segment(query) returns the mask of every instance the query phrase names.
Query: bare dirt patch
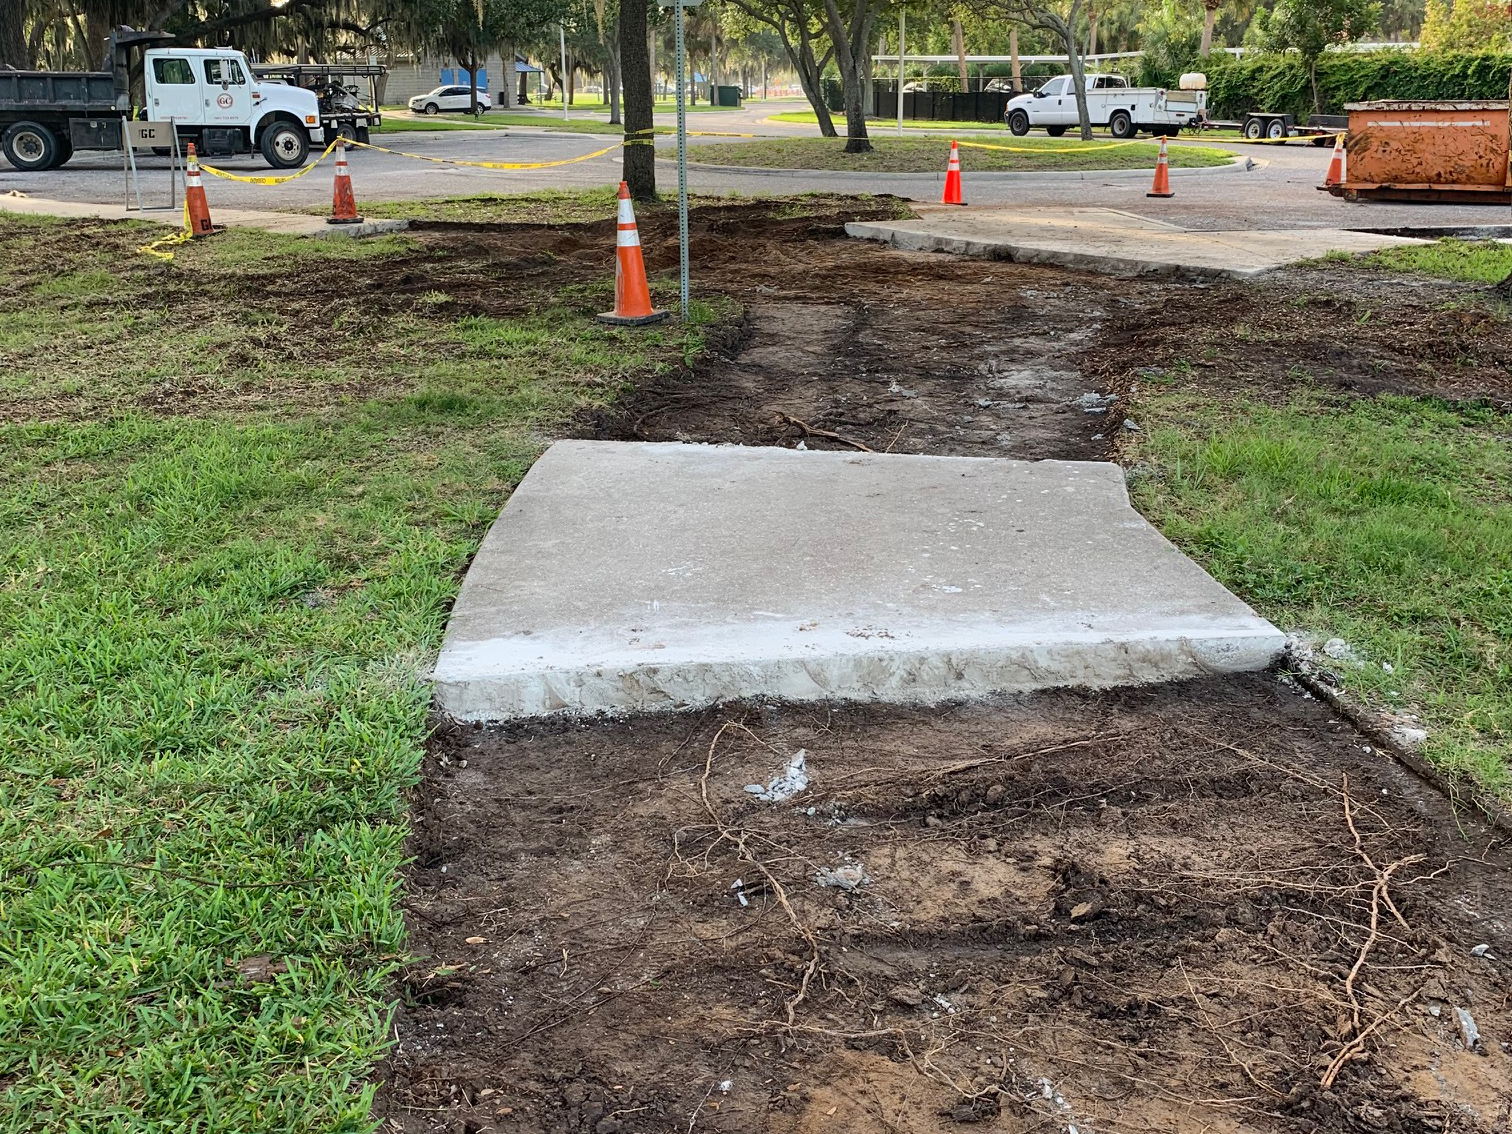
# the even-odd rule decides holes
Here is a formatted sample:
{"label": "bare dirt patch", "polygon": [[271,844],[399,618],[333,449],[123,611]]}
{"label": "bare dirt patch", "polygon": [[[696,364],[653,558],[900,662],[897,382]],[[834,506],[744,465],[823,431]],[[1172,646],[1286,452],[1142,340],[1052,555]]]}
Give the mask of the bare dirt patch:
{"label": "bare dirt patch", "polygon": [[[1100,694],[1061,693],[930,711],[733,706],[714,712],[591,725],[455,731],[436,740],[421,793],[409,903],[416,952],[379,1112],[393,1131],[933,1131],[975,1124],[994,1130],[1490,1131],[1504,1129],[1512,1099],[1511,1019],[1502,953],[1512,952],[1508,853],[1317,704],[1266,677]],[[802,749],[809,787],[775,804],[755,796]],[[1483,1038],[1467,1050],[1455,1009],[1470,1012]]]}

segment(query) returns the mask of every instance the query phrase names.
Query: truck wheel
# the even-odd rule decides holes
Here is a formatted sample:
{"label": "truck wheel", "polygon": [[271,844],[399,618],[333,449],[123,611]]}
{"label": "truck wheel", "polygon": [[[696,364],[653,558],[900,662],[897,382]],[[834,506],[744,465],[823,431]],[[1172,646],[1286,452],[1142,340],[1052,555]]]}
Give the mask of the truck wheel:
{"label": "truck wheel", "polygon": [[1251,140],[1258,140],[1263,136],[1264,130],[1264,123],[1260,118],[1250,117],[1245,120],[1243,128],[1244,138]]}
{"label": "truck wheel", "polygon": [[260,150],[266,161],[275,168],[283,169],[300,167],[307,161],[309,149],[309,140],[305,131],[287,122],[275,122],[264,131],[260,140]]}
{"label": "truck wheel", "polygon": [[1014,135],[1021,137],[1028,134],[1030,127],[1029,119],[1026,112],[1022,110],[1015,110],[1009,115],[1008,122],[1009,131]]}
{"label": "truck wheel", "polygon": [[1058,126],[1045,126],[1046,134],[1052,137],[1059,137],[1064,135],[1069,127],[1063,125]]}
{"label": "truck wheel", "polygon": [[0,143],[7,159],[13,167],[24,172],[43,171],[53,167],[58,157],[58,138],[45,126],[31,121],[22,121],[11,126],[4,134]]}
{"label": "truck wheel", "polygon": [[1281,119],[1274,119],[1269,122],[1266,131],[1267,138],[1276,139],[1287,137],[1287,127],[1285,121]]}
{"label": "truck wheel", "polygon": [[73,155],[74,149],[70,139],[66,137],[58,136],[57,141],[57,154],[50,168],[58,168],[67,163]]}
{"label": "truck wheel", "polygon": [[1113,112],[1109,120],[1109,130],[1113,137],[1119,139],[1127,139],[1133,137],[1136,131],[1131,115],[1127,112],[1122,110]]}

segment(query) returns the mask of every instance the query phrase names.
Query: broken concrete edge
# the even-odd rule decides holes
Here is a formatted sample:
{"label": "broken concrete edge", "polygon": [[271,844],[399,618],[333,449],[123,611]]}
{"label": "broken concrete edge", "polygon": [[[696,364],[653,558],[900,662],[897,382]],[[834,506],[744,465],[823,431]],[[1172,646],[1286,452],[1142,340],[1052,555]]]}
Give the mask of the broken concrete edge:
{"label": "broken concrete edge", "polygon": [[[441,711],[462,722],[489,722],[558,716],[582,717],[700,709],[727,702],[757,699],[791,703],[839,702],[932,705],[1058,687],[1103,689],[1265,669],[1284,653],[1285,636],[1258,617],[1224,626],[1192,627],[1192,636],[1086,634],[1078,640],[1036,641],[1034,635],[978,633],[976,642],[946,650],[870,645],[843,658],[825,657],[822,672],[803,657],[788,654],[731,661],[610,667],[603,664],[501,671],[486,642],[440,659],[432,677]],[[975,697],[963,696],[963,687],[980,691]]]}
{"label": "broken concrete edge", "polygon": [[1000,239],[976,239],[902,229],[897,221],[883,224],[851,222],[844,225],[847,236],[879,241],[904,251],[937,252],[1018,263],[1048,264],[1129,277],[1154,275],[1206,278],[1248,279],[1276,269],[1270,268],[1224,268],[1102,253],[1089,253],[1008,242]]}
{"label": "broken concrete edge", "polygon": [[[1057,181],[1150,180],[1154,165],[1146,168],[1099,170],[1039,171],[962,171],[968,194],[971,183],[979,181],[991,184],[1030,181],[1053,182]],[[780,175],[802,174],[817,177],[855,179],[859,182],[888,185],[908,179],[928,179],[933,185],[943,182],[945,172],[861,172],[715,165],[689,161],[689,168],[699,171],[733,174]],[[1239,155],[1224,164],[1206,167],[1169,169],[1170,176],[1183,178],[1197,176],[1244,172],[1269,164],[1263,161],[1255,161],[1246,155]],[[657,156],[662,161],[673,160]]]}
{"label": "broken concrete edge", "polygon": [[1379,751],[1385,753],[1427,785],[1441,794],[1457,812],[1467,803],[1477,813],[1482,821],[1504,832],[1512,834],[1512,810],[1499,799],[1460,782],[1452,781],[1416,752],[1393,735],[1393,722],[1387,715],[1360,704],[1324,679],[1324,672],[1289,648],[1278,667],[1280,676],[1290,679],[1344,717]]}

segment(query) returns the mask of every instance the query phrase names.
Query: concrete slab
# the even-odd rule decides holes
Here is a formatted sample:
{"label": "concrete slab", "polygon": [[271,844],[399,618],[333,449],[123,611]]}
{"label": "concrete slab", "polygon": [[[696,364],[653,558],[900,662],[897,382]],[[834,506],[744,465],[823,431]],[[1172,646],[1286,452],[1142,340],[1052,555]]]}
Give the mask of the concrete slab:
{"label": "concrete slab", "polygon": [[1363,252],[1423,241],[1333,228],[1278,230],[1192,231],[1111,209],[960,208],[949,210],[921,207],[919,220],[891,222],[856,222],[845,226],[850,236],[881,241],[906,250],[944,252],[1019,262],[1048,263],[1124,276],[1153,274],[1201,277],[1247,278],[1332,251]]}
{"label": "concrete slab", "polygon": [[458,719],[493,720],[554,714],[682,709],[747,697],[928,702],[1063,685],[1102,687],[1262,668],[1280,653],[1284,637],[1162,538],[1129,504],[1121,470],[1113,464],[802,451],[773,448],[570,441],[557,443],[536,463],[488,534],[458,595],[434,676],[440,706]]}
{"label": "concrete slab", "polygon": [[[323,217],[301,214],[239,209],[216,208],[212,200],[211,212],[214,223],[230,227],[254,228],[286,235],[321,238],[336,237],[361,237],[405,230],[409,221],[371,218],[353,225],[327,225]],[[166,209],[128,210],[122,205],[62,201],[23,195],[0,195],[0,210],[27,215],[42,215],[140,221],[178,227],[182,224],[180,213]]]}

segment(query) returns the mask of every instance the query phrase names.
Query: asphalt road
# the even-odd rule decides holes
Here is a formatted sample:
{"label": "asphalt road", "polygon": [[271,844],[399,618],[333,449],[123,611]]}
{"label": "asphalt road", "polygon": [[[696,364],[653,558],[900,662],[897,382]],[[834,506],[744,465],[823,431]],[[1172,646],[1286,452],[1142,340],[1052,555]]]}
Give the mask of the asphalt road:
{"label": "asphalt road", "polygon": [[[1512,219],[1506,206],[1345,202],[1316,190],[1329,161],[1329,150],[1310,146],[1246,146],[1227,141],[1212,143],[1251,155],[1257,166],[1246,172],[1183,171],[1173,178],[1174,199],[1148,199],[1145,179],[1128,176],[1057,181],[1016,179],[1008,174],[972,175],[967,150],[964,179],[969,204],[1115,208],[1193,229],[1329,227],[1376,228],[1502,224]],[[494,170],[439,164],[373,151],[354,153],[351,166],[358,202],[613,185],[620,177],[620,151],[613,147],[605,154],[572,164],[530,170]],[[379,135],[382,144],[426,157],[498,162],[547,162],[576,157],[615,145],[614,135],[569,134],[547,128],[521,127],[497,131],[419,132]],[[940,174],[856,174],[791,171],[753,172],[690,168],[690,188],[705,193],[886,192],[924,201],[937,200],[942,186],[947,130],[943,130]],[[123,178],[117,158],[80,153],[63,169],[37,174],[21,174],[0,163],[0,194],[15,191],[38,197],[109,203],[123,200]],[[272,210],[314,207],[330,201],[328,162],[305,178],[271,187],[207,178],[211,204]],[[770,113],[802,104],[757,102],[737,111],[691,113],[689,130],[749,132],[775,136],[812,135],[817,128],[764,122]],[[167,160],[148,157],[142,162],[144,193],[150,205],[167,199]],[[673,138],[657,138],[659,184],[674,187]],[[214,164],[231,172],[254,176],[272,173],[260,158],[219,158]]]}

